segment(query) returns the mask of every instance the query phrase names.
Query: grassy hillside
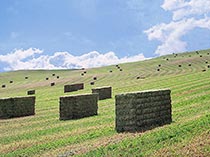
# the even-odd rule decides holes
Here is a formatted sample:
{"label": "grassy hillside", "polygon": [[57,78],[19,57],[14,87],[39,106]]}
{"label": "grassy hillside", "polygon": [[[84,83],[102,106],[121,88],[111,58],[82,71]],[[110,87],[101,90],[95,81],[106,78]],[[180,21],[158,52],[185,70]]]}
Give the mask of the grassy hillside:
{"label": "grassy hillside", "polygon": [[[135,63],[120,64],[122,71],[116,68],[114,65],[100,68],[87,69],[84,76],[81,75],[85,70],[63,70],[45,71],[41,70],[35,71],[20,71],[0,73],[0,85],[6,84],[6,88],[0,88],[0,98],[18,96],[25,96],[28,89],[36,89],[36,115],[26,117],[0,120],[0,156],[69,156],[73,155],[77,156],[210,156],[210,54],[210,50],[204,50],[204,51],[170,55]],[[170,88],[172,92],[172,116],[173,120],[172,124],[150,130],[143,133],[122,133],[118,134],[115,130],[115,105],[114,94],[160,88]],[[113,98],[105,100],[99,101],[99,107],[98,116],[89,117],[77,120],[59,121],[59,97],[66,95],[91,92],[91,88],[102,86],[113,86]],[[85,82],[85,89],[83,90],[66,94],[63,93],[63,85],[73,83],[80,83]],[[96,75],[97,80],[93,86],[90,83]],[[50,82],[55,82],[56,86],[50,87]],[[45,80],[47,76],[50,80]],[[53,72],[57,75],[52,76]],[[28,79],[24,79],[27,75]],[[13,83],[9,83],[12,79]],[[58,80],[56,76],[60,77]]]}

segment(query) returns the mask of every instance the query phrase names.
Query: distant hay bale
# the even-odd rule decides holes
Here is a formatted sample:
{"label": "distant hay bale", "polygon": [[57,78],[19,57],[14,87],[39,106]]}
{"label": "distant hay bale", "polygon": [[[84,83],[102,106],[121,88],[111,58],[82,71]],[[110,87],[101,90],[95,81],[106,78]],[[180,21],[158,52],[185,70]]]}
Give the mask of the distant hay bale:
{"label": "distant hay bale", "polygon": [[6,88],[6,85],[2,85],[2,88]]}
{"label": "distant hay bale", "polygon": [[167,124],[170,124],[172,121],[172,112],[171,99],[170,95],[171,91],[169,89],[166,89],[162,90],[154,90],[137,92],[121,94],[115,96],[115,128],[117,132],[140,132],[144,131],[160,126]]}
{"label": "distant hay bale", "polygon": [[31,96],[33,97],[22,97],[8,98],[4,98],[0,99],[0,119],[4,119],[18,117],[34,115],[35,113],[35,97]]}
{"label": "distant hay bale", "polygon": [[55,82],[53,82],[49,85],[54,86],[55,86]]}
{"label": "distant hay bale", "polygon": [[92,89],[92,93],[97,93],[99,96],[99,100],[102,100],[112,98],[112,87],[108,86],[109,87],[100,87]]}
{"label": "distant hay bale", "polygon": [[80,95],[68,96],[60,97],[59,108],[60,118],[58,119],[63,120],[78,119],[80,118],[92,116],[97,115],[98,105],[98,94],[94,94],[88,94]]}
{"label": "distant hay bale", "polygon": [[77,83],[75,84],[65,85],[64,88],[64,93],[76,91],[84,89],[84,83]]}
{"label": "distant hay bale", "polygon": [[27,90],[27,95],[34,95],[35,94],[35,90],[29,90],[28,92]]}

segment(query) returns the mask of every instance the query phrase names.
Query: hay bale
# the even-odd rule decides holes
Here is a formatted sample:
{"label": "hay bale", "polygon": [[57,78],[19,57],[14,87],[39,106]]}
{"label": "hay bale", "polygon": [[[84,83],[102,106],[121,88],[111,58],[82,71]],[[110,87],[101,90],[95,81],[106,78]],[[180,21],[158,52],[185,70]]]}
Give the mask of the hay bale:
{"label": "hay bale", "polygon": [[171,109],[171,99],[170,95],[171,91],[169,89],[166,89],[162,90],[154,90],[138,92],[121,94],[115,96],[115,112],[116,116],[115,123],[116,121],[115,127],[118,133],[119,132],[134,132],[145,131],[149,129],[171,123],[172,122]]}
{"label": "hay bale", "polygon": [[0,99],[0,119],[5,119],[9,118],[18,117],[34,115],[35,113],[35,97],[17,97],[13,98],[6,98]]}
{"label": "hay bale", "polygon": [[35,94],[35,90],[29,90],[28,92],[27,90],[27,95],[34,95]]}
{"label": "hay bale", "polygon": [[83,94],[85,95],[80,95],[68,96],[60,97],[59,111],[60,115],[59,119],[62,120],[77,119],[81,118],[86,117],[97,115],[98,105],[98,94]]}
{"label": "hay bale", "polygon": [[2,88],[6,88],[6,85],[2,85]]}
{"label": "hay bale", "polygon": [[54,86],[55,86],[55,82],[53,82],[49,85]]}
{"label": "hay bale", "polygon": [[77,91],[80,90],[84,89],[84,83],[77,83],[75,84],[65,85],[64,88],[64,93],[69,92]]}
{"label": "hay bale", "polygon": [[97,93],[99,96],[99,100],[102,100],[112,98],[112,87],[108,86],[109,87],[100,87],[92,89],[92,93]]}

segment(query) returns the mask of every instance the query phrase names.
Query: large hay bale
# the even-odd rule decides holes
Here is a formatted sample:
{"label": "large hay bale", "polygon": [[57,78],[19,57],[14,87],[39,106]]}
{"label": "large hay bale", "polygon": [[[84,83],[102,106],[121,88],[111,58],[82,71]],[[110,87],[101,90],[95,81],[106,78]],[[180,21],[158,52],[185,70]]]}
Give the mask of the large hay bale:
{"label": "large hay bale", "polygon": [[33,115],[35,114],[35,97],[31,96],[33,97],[24,97],[6,98],[0,99],[0,118],[8,118],[19,117]]}
{"label": "large hay bale", "polygon": [[112,98],[112,87],[108,86],[109,87],[100,87],[92,89],[92,93],[98,93],[99,97],[99,100],[104,100],[105,99]]}
{"label": "large hay bale", "polygon": [[132,132],[145,131],[152,128],[166,124],[167,124],[171,123],[172,119],[171,112],[171,101],[170,92],[172,92],[168,89],[164,89],[166,90],[155,90],[138,92],[132,93],[128,93],[117,95],[115,97],[116,109],[115,107],[116,120],[115,118],[116,124],[116,131],[119,132]]}
{"label": "large hay bale", "polygon": [[2,88],[6,88],[6,85],[2,85]]}
{"label": "large hay bale", "polygon": [[60,120],[78,119],[80,118],[87,117],[95,115],[97,115],[98,105],[98,94],[94,94],[96,93],[92,94],[88,94],[80,95],[68,96],[60,97],[60,107],[59,105],[60,113]]}
{"label": "large hay bale", "polygon": [[84,83],[76,83],[78,84],[65,85],[64,88],[64,93],[69,92],[71,92],[84,89]]}

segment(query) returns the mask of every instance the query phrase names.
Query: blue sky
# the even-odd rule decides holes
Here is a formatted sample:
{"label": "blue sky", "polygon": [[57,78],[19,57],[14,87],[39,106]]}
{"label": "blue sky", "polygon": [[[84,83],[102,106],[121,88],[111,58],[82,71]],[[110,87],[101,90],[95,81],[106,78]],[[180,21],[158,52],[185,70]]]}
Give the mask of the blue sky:
{"label": "blue sky", "polygon": [[182,52],[210,48],[210,0],[113,0],[20,0],[6,0],[0,2],[0,71],[27,69],[52,69],[82,67],[94,67],[126,62],[142,60],[153,57],[168,54],[175,52]]}

